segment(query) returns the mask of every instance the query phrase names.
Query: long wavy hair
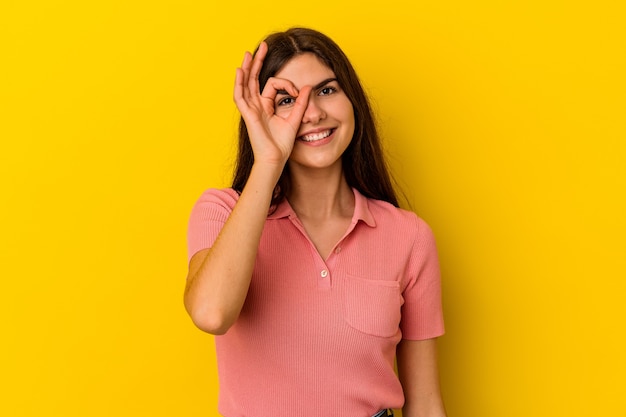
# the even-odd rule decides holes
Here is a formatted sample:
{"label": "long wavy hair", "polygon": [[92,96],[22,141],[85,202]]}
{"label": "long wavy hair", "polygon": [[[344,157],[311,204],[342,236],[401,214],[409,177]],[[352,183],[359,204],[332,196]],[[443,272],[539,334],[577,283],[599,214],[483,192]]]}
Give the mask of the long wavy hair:
{"label": "long wavy hair", "polygon": [[[259,75],[260,90],[262,91],[268,79],[273,76],[290,60],[300,54],[313,53],[327,66],[333,71],[339,84],[352,104],[355,118],[355,128],[353,138],[342,156],[342,166],[348,185],[355,188],[366,197],[386,201],[398,207],[398,200],[384,156],[372,111],[367,97],[356,73],[347,57],[335,42],[325,35],[312,29],[295,27],[283,32],[275,33],[264,39],[268,46],[268,51]],[[232,188],[241,193],[249,177],[254,161],[254,156],[245,122],[241,117],[239,125],[239,143]],[[290,189],[290,178],[287,163],[274,190],[272,205],[276,205],[286,197]]]}

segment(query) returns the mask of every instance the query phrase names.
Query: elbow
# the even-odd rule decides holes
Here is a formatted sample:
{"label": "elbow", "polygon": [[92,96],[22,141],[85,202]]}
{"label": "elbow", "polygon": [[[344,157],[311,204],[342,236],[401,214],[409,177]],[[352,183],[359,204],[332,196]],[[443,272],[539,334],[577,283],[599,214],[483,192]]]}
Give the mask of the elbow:
{"label": "elbow", "polygon": [[194,308],[186,304],[187,311],[192,321],[196,327],[205,332],[214,335],[224,335],[232,325],[233,321],[228,319],[222,312],[212,310],[208,308]]}
{"label": "elbow", "polygon": [[231,324],[219,319],[212,317],[193,317],[192,315],[192,320],[196,327],[205,332],[214,335],[224,335],[228,330],[231,326]]}

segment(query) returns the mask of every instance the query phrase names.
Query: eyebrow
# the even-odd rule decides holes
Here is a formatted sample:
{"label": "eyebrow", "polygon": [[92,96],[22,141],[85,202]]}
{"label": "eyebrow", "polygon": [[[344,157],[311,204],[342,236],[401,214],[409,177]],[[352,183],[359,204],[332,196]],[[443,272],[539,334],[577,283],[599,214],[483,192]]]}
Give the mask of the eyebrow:
{"label": "eyebrow", "polygon": [[313,90],[316,90],[322,87],[331,82],[336,81],[337,81],[337,78],[328,78],[319,83],[313,87]]}
{"label": "eyebrow", "polygon": [[[336,81],[337,81],[337,78],[328,78],[319,83],[312,88],[312,90],[317,90],[322,87],[331,82]],[[285,90],[277,90],[277,95],[289,95],[287,91]]]}

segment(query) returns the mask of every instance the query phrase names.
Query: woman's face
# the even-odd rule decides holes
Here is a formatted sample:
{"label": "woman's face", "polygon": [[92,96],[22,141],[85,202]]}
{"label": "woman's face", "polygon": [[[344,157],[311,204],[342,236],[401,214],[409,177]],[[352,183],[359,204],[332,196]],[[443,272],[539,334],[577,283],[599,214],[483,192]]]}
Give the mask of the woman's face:
{"label": "woman's face", "polygon": [[[275,77],[290,80],[299,91],[305,86],[313,87],[295,142],[289,161],[291,168],[304,167],[317,169],[341,166],[341,156],[350,143],[354,134],[355,124],[353,106],[336,79],[334,72],[312,53],[307,53],[296,56],[289,61],[276,73]],[[282,117],[286,117],[292,109],[295,99],[284,92],[279,92],[275,99],[275,113]]]}

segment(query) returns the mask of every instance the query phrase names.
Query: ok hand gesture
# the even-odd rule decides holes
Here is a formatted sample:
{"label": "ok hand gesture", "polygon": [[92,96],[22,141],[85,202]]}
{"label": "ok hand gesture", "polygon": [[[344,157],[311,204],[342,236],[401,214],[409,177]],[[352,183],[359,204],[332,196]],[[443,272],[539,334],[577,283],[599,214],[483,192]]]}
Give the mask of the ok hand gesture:
{"label": "ok hand gesture", "polygon": [[[311,87],[307,86],[298,91],[294,84],[288,80],[273,77],[269,78],[262,92],[260,91],[259,74],[268,48],[266,43],[262,42],[254,58],[246,51],[241,68],[237,67],[234,92],[234,100],[245,122],[248,131],[256,162],[266,163],[283,167],[290,155],[307,105]],[[290,112],[285,116],[278,116],[275,112],[275,102],[278,91],[285,91],[296,100]]]}

